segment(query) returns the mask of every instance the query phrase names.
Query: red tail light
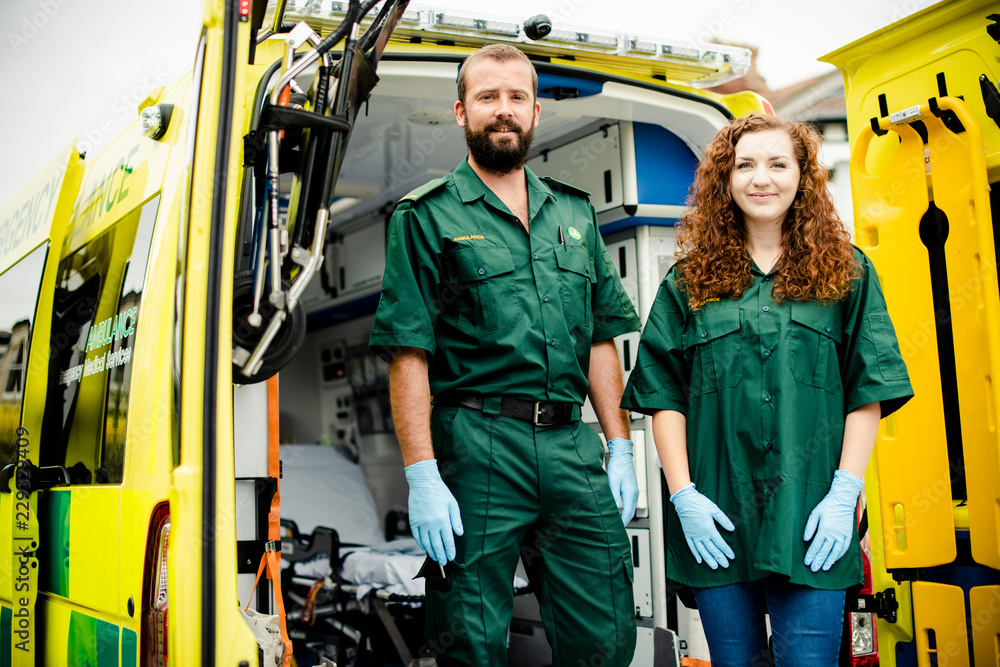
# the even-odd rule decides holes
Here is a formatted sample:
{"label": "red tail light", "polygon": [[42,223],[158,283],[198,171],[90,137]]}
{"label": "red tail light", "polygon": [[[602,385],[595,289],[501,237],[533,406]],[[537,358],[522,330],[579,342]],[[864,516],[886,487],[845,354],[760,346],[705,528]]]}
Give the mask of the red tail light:
{"label": "red tail light", "polygon": [[[849,615],[849,625],[851,648],[851,667],[874,667],[879,665],[876,620],[876,614],[865,612],[851,611]],[[869,535],[866,530],[860,541],[864,576],[864,582],[860,594],[869,596],[873,595],[873,584]],[[858,514],[860,518],[865,511],[863,494],[859,503]]]}
{"label": "red tail light", "polygon": [[163,502],[155,507],[150,521],[145,558],[142,618],[142,630],[141,667],[165,667],[169,664],[167,624],[168,614],[168,581],[167,570],[168,540],[170,528],[169,503]]}

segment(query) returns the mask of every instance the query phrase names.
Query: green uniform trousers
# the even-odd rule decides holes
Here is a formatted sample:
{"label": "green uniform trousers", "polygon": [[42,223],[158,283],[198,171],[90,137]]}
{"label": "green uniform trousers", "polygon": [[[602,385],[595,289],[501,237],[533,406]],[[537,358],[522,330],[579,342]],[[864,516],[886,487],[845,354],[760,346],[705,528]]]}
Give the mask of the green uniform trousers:
{"label": "green uniform trousers", "polygon": [[507,638],[513,603],[513,579],[520,554],[537,597],[548,642],[552,648],[554,667],[627,667],[632,661],[636,640],[630,546],[603,469],[604,446],[596,432],[580,421],[564,426],[537,427],[530,423],[457,407],[436,407],[432,414],[432,435],[441,475],[459,504],[465,534],[456,538],[457,556],[445,569],[445,580],[427,580],[427,635],[429,648],[438,655],[438,665],[507,666]]}

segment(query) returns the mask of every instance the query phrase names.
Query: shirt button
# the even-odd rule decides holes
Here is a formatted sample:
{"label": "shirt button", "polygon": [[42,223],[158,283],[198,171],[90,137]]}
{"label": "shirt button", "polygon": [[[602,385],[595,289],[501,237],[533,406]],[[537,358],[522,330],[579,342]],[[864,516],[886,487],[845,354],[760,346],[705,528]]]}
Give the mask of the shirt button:
{"label": "shirt button", "polygon": [[764,397],[765,402],[770,402],[772,399],[773,398],[769,395],[768,395]]}
{"label": "shirt button", "polygon": [[765,281],[769,281],[771,280],[771,276],[766,276],[761,280]]}
{"label": "shirt button", "polygon": [[769,312],[769,308],[768,306],[764,306],[762,310],[765,312]]}
{"label": "shirt button", "polygon": [[766,356],[770,356],[771,354],[771,350],[768,349],[764,351],[764,355]]}
{"label": "shirt button", "polygon": [[701,337],[703,338],[707,337],[708,333],[704,331],[702,332],[701,333]]}
{"label": "shirt button", "polygon": [[550,339],[548,342],[549,346],[553,346],[553,348],[556,344],[556,342],[554,339]]}
{"label": "shirt button", "polygon": [[543,296],[542,299],[543,302],[547,302],[549,301],[549,297],[546,295],[547,296]]}
{"label": "shirt button", "polygon": [[773,448],[773,444],[769,442],[767,443],[765,443],[765,449],[770,450]]}
{"label": "shirt button", "polygon": [[831,331],[831,327],[829,326],[825,326],[825,331],[829,332]]}
{"label": "shirt button", "polygon": [[768,489],[764,491],[765,498],[769,499],[772,497],[772,493],[770,489]]}
{"label": "shirt button", "polygon": [[478,271],[479,275],[484,275],[485,273],[485,269],[483,268],[479,268]]}
{"label": "shirt button", "polygon": [[534,260],[538,260],[538,254],[536,253],[535,252],[532,256],[532,257]]}

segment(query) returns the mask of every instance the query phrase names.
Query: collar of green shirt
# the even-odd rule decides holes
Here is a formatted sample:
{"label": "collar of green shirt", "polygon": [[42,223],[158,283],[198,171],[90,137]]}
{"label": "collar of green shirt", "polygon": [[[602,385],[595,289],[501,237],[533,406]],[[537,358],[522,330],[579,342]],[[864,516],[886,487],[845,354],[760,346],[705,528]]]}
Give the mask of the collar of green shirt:
{"label": "collar of green shirt", "polygon": [[[501,211],[509,212],[507,208],[492,190],[487,187],[469,164],[465,157],[452,173],[457,191],[463,203],[467,204],[481,198],[488,204]],[[533,219],[536,214],[546,200],[556,198],[552,190],[526,166],[524,170],[529,193],[529,219]]]}

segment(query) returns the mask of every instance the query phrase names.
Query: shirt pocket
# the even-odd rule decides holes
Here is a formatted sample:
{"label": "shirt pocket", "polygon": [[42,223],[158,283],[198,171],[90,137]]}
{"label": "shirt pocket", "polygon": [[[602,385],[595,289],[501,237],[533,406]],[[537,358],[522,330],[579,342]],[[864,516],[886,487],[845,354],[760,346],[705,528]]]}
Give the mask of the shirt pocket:
{"label": "shirt pocket", "polygon": [[497,246],[493,247],[464,247],[453,252],[448,258],[457,289],[457,326],[463,331],[471,334],[514,327],[521,319],[521,306],[514,277],[514,264],[509,248]]}
{"label": "shirt pocket", "polygon": [[880,372],[884,381],[888,382],[908,380],[905,364],[900,355],[894,330],[887,313],[876,312],[867,315],[866,319],[869,329],[869,336],[876,351]]}
{"label": "shirt pocket", "polygon": [[558,268],[563,309],[567,320],[570,324],[593,327],[592,303],[592,284],[597,280],[591,255],[585,247],[578,245],[556,245],[555,249]]}
{"label": "shirt pocket", "polygon": [[694,313],[694,318],[685,336],[685,349],[691,356],[690,396],[694,396],[734,387],[739,383],[743,375],[743,356],[740,311],[736,305],[721,307],[715,303],[710,303]]}
{"label": "shirt pocket", "polygon": [[799,383],[822,388],[831,393],[841,392],[842,386],[837,348],[842,339],[842,328],[839,309],[835,303],[826,304],[816,301],[790,303],[790,367],[793,378]]}

